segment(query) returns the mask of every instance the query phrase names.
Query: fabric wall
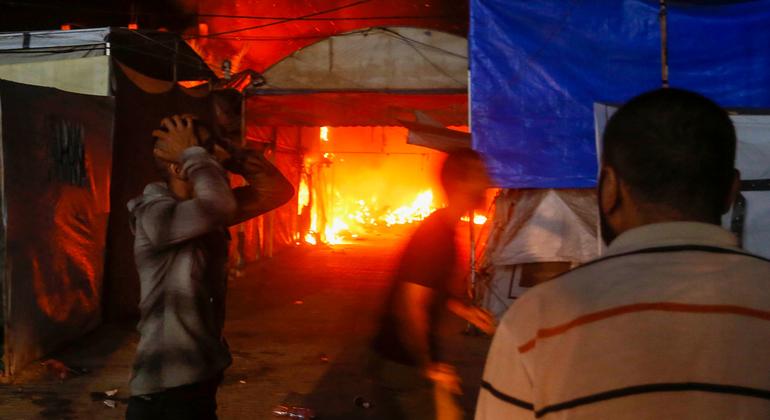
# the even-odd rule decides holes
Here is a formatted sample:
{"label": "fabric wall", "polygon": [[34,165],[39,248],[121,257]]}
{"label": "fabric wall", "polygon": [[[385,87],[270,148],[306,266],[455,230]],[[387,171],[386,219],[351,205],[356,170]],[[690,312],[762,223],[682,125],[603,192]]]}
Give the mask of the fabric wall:
{"label": "fabric wall", "polygon": [[11,81],[40,86],[52,87],[71,92],[93,95],[107,96],[109,92],[109,78],[110,56],[101,56],[61,60],[26,62],[0,65],[0,78]]}
{"label": "fabric wall", "polygon": [[207,93],[181,88],[173,83],[146,77],[116,63],[114,67],[115,123],[114,146],[114,158],[110,199],[112,206],[107,247],[107,274],[105,284],[105,316],[111,319],[132,319],[138,315],[139,283],[133,255],[133,237],[129,228],[129,215],[126,204],[130,199],[140,195],[146,184],[161,180],[152,156],[153,144],[151,132],[158,127],[162,118],[175,114],[191,113],[198,116],[203,120],[208,120],[211,114]]}
{"label": "fabric wall", "polygon": [[5,345],[6,373],[13,374],[29,362],[42,356],[64,343],[78,338],[100,323],[102,311],[103,262],[108,214],[110,210],[109,192],[112,155],[114,98],[72,94],[53,89],[0,81],[0,140],[2,144],[3,257],[2,284],[6,340]]}
{"label": "fabric wall", "polygon": [[[660,32],[658,21],[658,1],[632,0],[510,2],[506,0],[471,0],[470,54],[471,58],[471,112],[474,147],[486,155],[493,176],[499,186],[507,188],[577,188],[594,186],[597,171],[594,141],[592,106],[593,102],[622,103],[634,95],[661,86]],[[704,5],[670,2],[668,18],[670,85],[699,91],[727,107],[770,107],[770,33],[767,29],[770,18],[770,0]]]}

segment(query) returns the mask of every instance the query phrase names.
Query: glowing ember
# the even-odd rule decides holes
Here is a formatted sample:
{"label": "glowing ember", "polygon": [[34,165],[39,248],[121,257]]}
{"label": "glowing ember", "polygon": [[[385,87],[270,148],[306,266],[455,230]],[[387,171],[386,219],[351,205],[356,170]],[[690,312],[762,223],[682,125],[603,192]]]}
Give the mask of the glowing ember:
{"label": "glowing ember", "polygon": [[[474,224],[479,225],[483,225],[487,222],[487,217],[483,215],[475,214],[474,212],[474,219],[473,217]],[[466,222],[470,220],[468,216],[461,217],[461,221]]]}
{"label": "glowing ember", "polygon": [[303,176],[300,182],[297,194],[298,206],[298,213],[296,214],[301,214],[304,207],[308,205],[310,201],[310,192],[307,184]]}
{"label": "glowing ember", "polygon": [[343,242],[343,238],[339,235],[343,232],[348,232],[350,228],[346,223],[339,218],[335,217],[331,225],[328,225],[325,230],[325,242],[328,244],[339,244]]}
{"label": "glowing ember", "polygon": [[426,190],[418,195],[416,199],[409,205],[403,206],[387,214],[382,218],[388,226],[399,224],[406,224],[422,220],[431,214],[436,209],[433,203],[433,192],[430,190]]}

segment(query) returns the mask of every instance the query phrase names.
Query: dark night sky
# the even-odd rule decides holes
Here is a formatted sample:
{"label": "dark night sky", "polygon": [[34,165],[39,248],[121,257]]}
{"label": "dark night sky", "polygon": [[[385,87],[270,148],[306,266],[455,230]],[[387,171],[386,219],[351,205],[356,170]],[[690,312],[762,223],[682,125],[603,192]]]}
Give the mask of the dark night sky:
{"label": "dark night sky", "polygon": [[166,28],[172,31],[180,31],[194,22],[194,16],[183,11],[176,0],[113,0],[109,1],[99,0],[0,0],[0,31],[59,29],[61,24],[70,23],[73,29],[84,27],[117,26],[127,26],[131,19],[133,9],[141,28],[148,29]]}

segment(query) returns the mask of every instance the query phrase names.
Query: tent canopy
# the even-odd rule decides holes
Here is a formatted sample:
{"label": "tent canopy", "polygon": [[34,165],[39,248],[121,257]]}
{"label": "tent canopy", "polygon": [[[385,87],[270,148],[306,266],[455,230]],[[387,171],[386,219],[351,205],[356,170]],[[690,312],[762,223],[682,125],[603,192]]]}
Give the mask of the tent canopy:
{"label": "tent canopy", "polygon": [[362,90],[454,89],[462,91],[467,90],[467,41],[464,37],[443,32],[407,27],[379,27],[355,31],[330,37],[299,50],[267,69],[264,74],[266,80],[265,89]]}
{"label": "tent canopy", "polygon": [[203,80],[208,80],[215,77],[205,62],[178,35],[166,32],[152,31],[135,31],[122,28],[93,28],[65,31],[44,31],[0,33],[0,65],[46,61],[81,59],[86,57],[111,56],[150,77],[163,80]]}
{"label": "tent canopy", "polygon": [[342,126],[400,126],[400,120],[414,121],[414,112],[419,111],[446,125],[467,125],[467,40],[463,37],[443,32],[416,28],[394,27],[390,28],[370,28],[327,38],[297,51],[271,67],[264,73],[265,83],[248,102],[248,121],[257,125]]}
{"label": "tent canopy", "polygon": [[[661,63],[658,1],[645,0],[607,0],[575,4],[558,0],[531,2],[511,2],[504,0],[471,0],[471,112],[474,146],[486,156],[493,175],[499,186],[510,188],[565,188],[594,186],[597,173],[592,104],[596,102],[621,103],[641,92],[661,86]],[[770,18],[770,0],[743,2],[675,2],[668,6],[669,77],[671,85],[697,91],[728,107],[770,107],[770,32],[766,29]]]}
{"label": "tent canopy", "polygon": [[190,42],[201,49],[211,63],[220,63],[224,57],[234,57],[235,72],[249,68],[262,72],[293,52],[331,36],[364,28],[391,26],[408,26],[442,31],[466,37],[468,24],[468,3],[443,0],[425,0],[417,2],[409,0],[374,0],[360,1],[338,0],[312,0],[269,2],[261,0],[241,0],[237,1],[199,1],[196,12],[201,16],[199,21],[207,25],[207,35],[191,36]]}

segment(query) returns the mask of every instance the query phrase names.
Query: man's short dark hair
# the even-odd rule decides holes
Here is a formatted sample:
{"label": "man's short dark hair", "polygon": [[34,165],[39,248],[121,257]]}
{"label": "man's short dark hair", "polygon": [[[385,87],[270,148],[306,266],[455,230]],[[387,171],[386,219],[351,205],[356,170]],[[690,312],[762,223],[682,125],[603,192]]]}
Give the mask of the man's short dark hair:
{"label": "man's short dark hair", "polygon": [[614,168],[618,175],[630,188],[636,199],[647,203],[666,206],[688,216],[697,215],[712,217],[721,215],[733,179],[736,142],[735,130],[727,112],[712,101],[698,94],[680,89],[669,88],[650,91],[634,98],[619,109],[609,120],[604,133],[603,163]]}
{"label": "man's short dark hair", "polygon": [[440,172],[440,181],[447,194],[452,194],[455,190],[460,181],[473,176],[482,176],[483,174],[473,173],[479,169],[475,163],[483,163],[483,159],[479,153],[469,148],[462,148],[450,152],[444,162]]}

